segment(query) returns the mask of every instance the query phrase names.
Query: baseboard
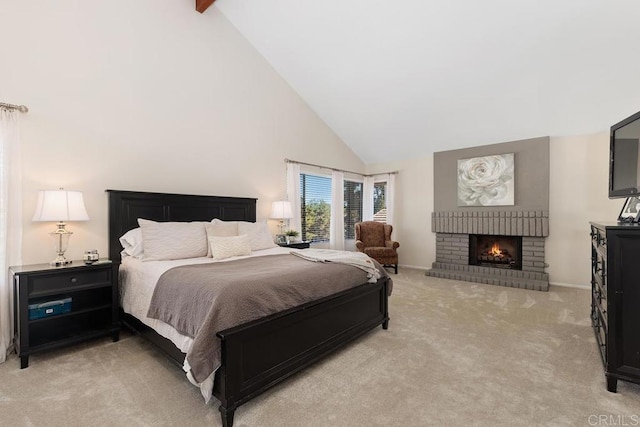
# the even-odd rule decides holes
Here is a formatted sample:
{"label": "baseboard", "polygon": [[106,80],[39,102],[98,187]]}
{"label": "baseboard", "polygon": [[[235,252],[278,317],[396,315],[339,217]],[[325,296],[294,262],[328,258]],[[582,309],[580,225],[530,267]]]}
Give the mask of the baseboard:
{"label": "baseboard", "polygon": [[549,282],[550,285],[555,286],[571,288],[583,289],[587,290],[591,289],[591,286],[587,285],[581,285],[565,283],[555,282]]}
{"label": "baseboard", "polygon": [[414,269],[421,270],[425,271],[430,269],[432,267],[417,266],[401,264],[399,264],[398,267],[401,268],[409,268]]}

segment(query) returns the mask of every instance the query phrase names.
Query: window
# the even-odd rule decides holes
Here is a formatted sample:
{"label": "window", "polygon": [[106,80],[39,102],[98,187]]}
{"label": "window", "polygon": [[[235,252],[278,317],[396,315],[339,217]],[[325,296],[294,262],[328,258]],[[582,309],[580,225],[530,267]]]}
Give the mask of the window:
{"label": "window", "polygon": [[386,182],[379,182],[374,184],[374,190],[373,194],[374,202],[374,211],[373,220],[376,221],[386,223],[387,217],[386,200],[385,196],[386,192]]}
{"label": "window", "polygon": [[321,241],[329,241],[330,235],[331,193],[331,178],[307,174],[300,174],[300,188],[302,239],[306,241],[320,242]]}
{"label": "window", "polygon": [[[302,240],[316,242],[330,241],[330,228],[332,193],[331,177],[300,173],[301,235]],[[355,239],[355,224],[363,220],[363,182],[344,180],[343,188],[344,204],[344,239]],[[374,220],[384,222],[386,221],[386,210],[385,197],[386,182],[374,183]]]}
{"label": "window", "polygon": [[351,181],[344,180],[344,223],[345,231],[344,235],[345,239],[355,239],[355,223],[362,221],[363,193],[363,183]]}

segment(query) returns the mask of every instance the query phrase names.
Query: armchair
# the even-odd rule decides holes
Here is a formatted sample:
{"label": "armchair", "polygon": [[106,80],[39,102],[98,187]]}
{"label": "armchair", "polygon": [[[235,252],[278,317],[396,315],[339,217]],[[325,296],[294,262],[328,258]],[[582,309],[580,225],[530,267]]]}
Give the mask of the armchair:
{"label": "armchair", "polygon": [[377,261],[385,267],[394,267],[396,275],[398,271],[398,257],[397,248],[400,246],[398,242],[391,240],[391,235],[393,228],[391,225],[373,221],[363,221],[355,224],[356,247],[358,251],[366,254]]}

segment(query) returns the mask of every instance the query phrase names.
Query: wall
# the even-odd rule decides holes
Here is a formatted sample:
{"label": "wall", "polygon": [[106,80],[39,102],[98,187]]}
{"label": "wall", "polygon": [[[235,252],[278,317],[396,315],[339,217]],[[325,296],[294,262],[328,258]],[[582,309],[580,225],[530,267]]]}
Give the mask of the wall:
{"label": "wall", "polygon": [[[608,169],[609,131],[591,135],[560,137],[551,137],[549,144],[549,236],[546,243],[546,261],[549,265],[547,270],[551,284],[573,285],[587,287],[590,283],[590,250],[589,221],[616,221],[625,199],[608,199]],[[396,236],[401,245],[399,250],[400,264],[428,269],[435,260],[435,233],[431,232],[430,217],[434,207],[434,156],[421,158],[381,164],[369,165],[368,172],[372,173],[389,170],[400,170],[396,180],[398,197],[396,203],[397,219]]]}
{"label": "wall", "polygon": [[428,268],[435,260],[435,233],[431,233],[431,213],[433,209],[433,156],[381,164],[369,164],[367,172],[373,174],[397,170],[394,209],[395,222],[392,237],[400,243],[399,254],[399,261],[402,266],[410,266],[420,268]]}
{"label": "wall", "polygon": [[[547,210],[549,202],[549,137],[543,137],[468,148],[434,153],[434,210],[438,212],[443,211],[447,212],[454,211],[464,212],[477,211],[524,211]],[[515,204],[511,206],[471,207],[467,206],[461,207],[457,206],[457,160],[507,153],[514,153],[514,194]]]}
{"label": "wall", "polygon": [[589,221],[616,221],[625,199],[608,199],[608,179],[609,131],[597,134],[581,136],[553,137],[550,146],[550,234],[547,241],[546,252],[550,282],[586,286],[590,286],[590,250]]}
{"label": "wall", "polygon": [[[270,202],[285,196],[285,157],[363,172],[365,166],[258,54],[213,5],[205,14],[196,13],[192,0],[96,0],[92,1],[62,0],[54,2],[4,2],[0,16],[0,29],[12,36],[0,45],[3,65],[0,69],[0,101],[27,105],[31,112],[22,116],[24,225],[23,263],[47,262],[55,257],[47,233],[55,228],[53,223],[31,223],[38,190],[62,187],[83,191],[90,221],[68,224],[73,233],[67,257],[79,260],[84,250],[94,248],[107,254],[107,199],[104,189],[114,189],[258,197],[258,219],[269,216]],[[272,232],[276,231],[276,222],[271,220]]]}

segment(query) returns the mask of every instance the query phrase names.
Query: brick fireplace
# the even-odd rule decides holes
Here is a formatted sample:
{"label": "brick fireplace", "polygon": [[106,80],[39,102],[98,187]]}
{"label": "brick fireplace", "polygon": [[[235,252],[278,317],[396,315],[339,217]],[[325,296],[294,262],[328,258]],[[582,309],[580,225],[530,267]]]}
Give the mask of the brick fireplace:
{"label": "brick fireplace", "polygon": [[[549,136],[438,152],[434,153],[433,165],[434,169],[433,194],[434,200],[431,229],[436,235],[436,256],[431,268],[426,274],[430,276],[542,291],[549,290],[549,277],[545,270],[545,246],[549,231],[549,184],[550,180],[549,165]],[[459,202],[458,161],[464,159],[514,153],[514,204],[497,205],[475,204],[471,206]],[[496,237],[516,237],[515,242],[497,242],[505,246],[497,256],[493,252],[493,242],[489,247],[483,240],[480,244],[482,254],[470,254],[470,250],[477,250],[478,243],[472,235],[484,235]],[[480,256],[480,260],[469,260]]]}
{"label": "brick fireplace", "polygon": [[[432,229],[436,234],[436,261],[426,274],[430,276],[542,291],[548,291],[549,285],[548,275],[545,271],[545,241],[548,234],[548,211],[502,211],[494,210],[483,212],[433,212],[432,217]],[[508,244],[509,238],[505,241],[499,254],[488,254],[485,240],[480,241],[482,246],[478,251],[477,235],[492,237],[499,242],[500,237],[518,237]]]}

